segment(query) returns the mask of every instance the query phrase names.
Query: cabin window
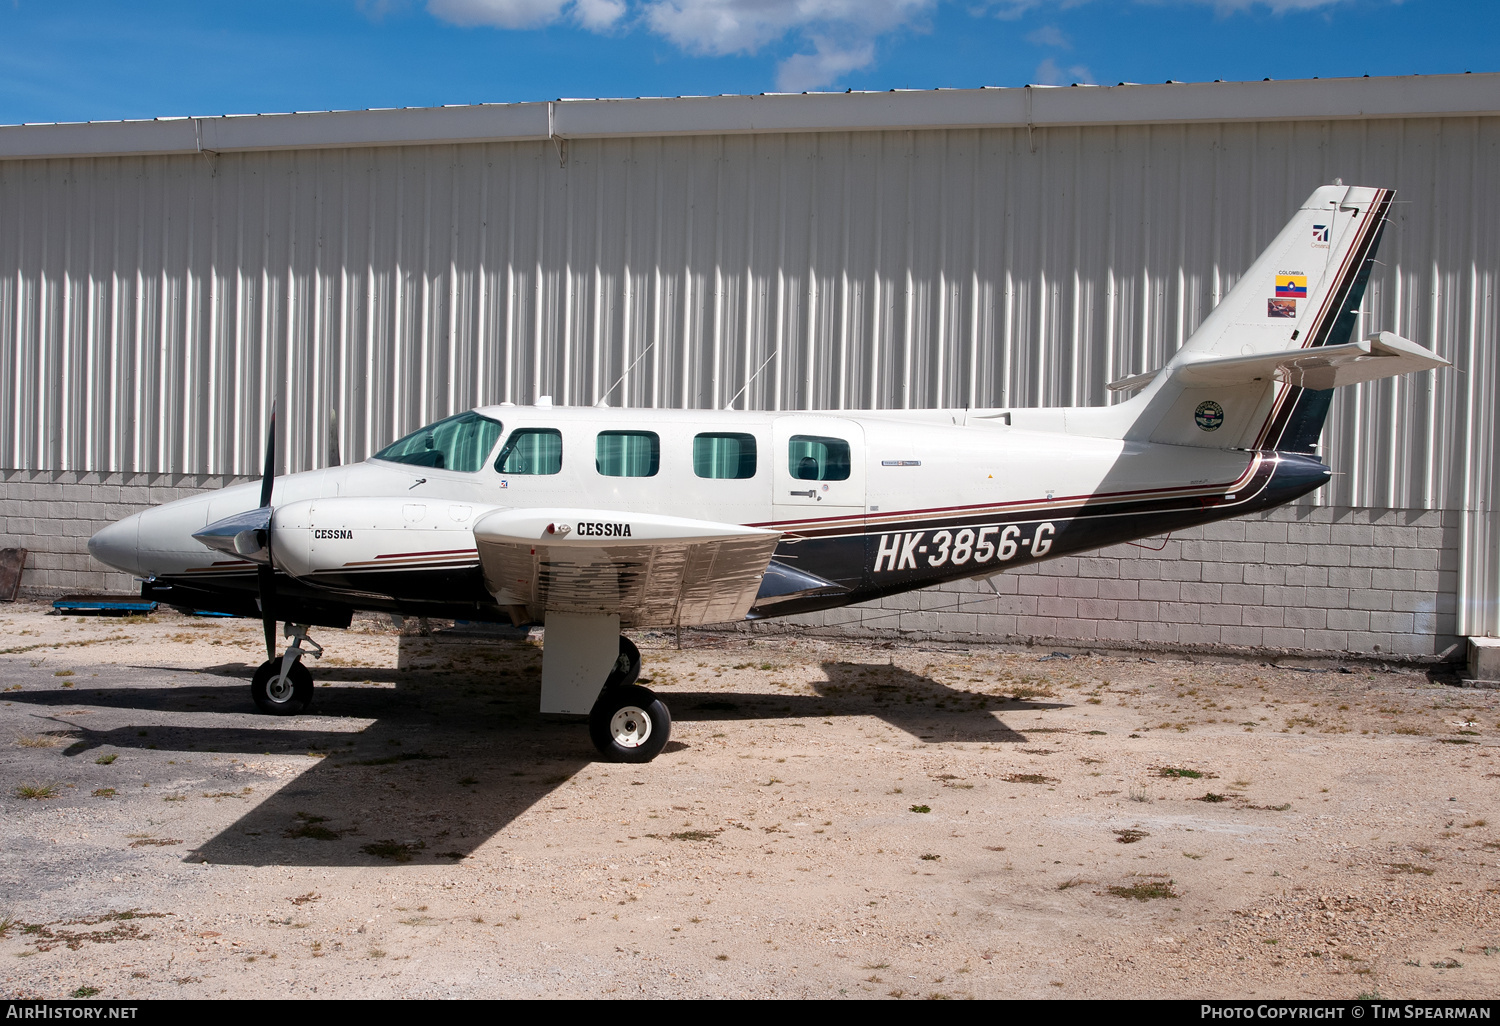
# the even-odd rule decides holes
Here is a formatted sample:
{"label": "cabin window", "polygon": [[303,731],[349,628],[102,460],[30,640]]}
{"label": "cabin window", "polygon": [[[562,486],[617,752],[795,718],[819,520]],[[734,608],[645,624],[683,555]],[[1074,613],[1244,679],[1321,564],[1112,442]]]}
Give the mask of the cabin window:
{"label": "cabin window", "polygon": [[754,435],[740,433],[704,433],[695,435],[693,449],[693,466],[696,477],[713,479],[747,479],[755,476],[757,467],[757,450]]}
{"label": "cabin window", "polygon": [[402,438],[376,453],[374,459],[430,468],[472,473],[482,467],[503,432],[502,424],[471,411],[439,421]]}
{"label": "cabin window", "polygon": [[560,472],[562,460],[562,441],[560,431],[546,428],[522,428],[514,431],[497,457],[494,468],[501,473],[511,475],[552,475]]}
{"label": "cabin window", "polygon": [[847,480],[850,475],[851,457],[849,444],[843,440],[829,437],[796,435],[789,440],[789,470],[792,477],[798,480],[825,481]]}
{"label": "cabin window", "polygon": [[596,447],[596,468],[601,475],[624,477],[652,477],[658,473],[660,458],[660,446],[658,434],[650,432],[606,431],[598,433]]}

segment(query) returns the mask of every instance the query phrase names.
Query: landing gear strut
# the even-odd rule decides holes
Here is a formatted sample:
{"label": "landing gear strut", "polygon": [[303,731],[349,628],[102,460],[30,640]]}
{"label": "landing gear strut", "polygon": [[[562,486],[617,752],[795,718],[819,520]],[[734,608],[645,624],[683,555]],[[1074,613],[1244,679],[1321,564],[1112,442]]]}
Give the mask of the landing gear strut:
{"label": "landing gear strut", "polygon": [[293,640],[281,657],[268,660],[257,669],[251,684],[251,697],[261,712],[273,715],[294,715],[304,711],[310,705],[313,695],[313,684],[310,672],[300,663],[305,651],[321,658],[323,648],[307,636],[307,625],[286,623],[285,636]]}
{"label": "landing gear strut", "polygon": [[634,684],[639,677],[641,668],[641,658],[637,646],[627,637],[622,634],[619,639],[619,654],[604,685],[606,690],[615,687]]}

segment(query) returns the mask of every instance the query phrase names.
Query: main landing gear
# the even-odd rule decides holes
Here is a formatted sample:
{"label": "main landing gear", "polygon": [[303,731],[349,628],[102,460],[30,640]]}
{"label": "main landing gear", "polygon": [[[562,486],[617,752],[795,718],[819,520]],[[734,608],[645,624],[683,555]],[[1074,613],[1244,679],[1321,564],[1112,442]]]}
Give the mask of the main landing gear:
{"label": "main landing gear", "polygon": [[312,703],[313,685],[311,674],[300,661],[306,650],[316,657],[321,657],[323,648],[307,636],[307,625],[286,623],[285,636],[292,639],[292,643],[280,657],[268,660],[257,669],[251,682],[251,697],[260,711],[272,715],[295,715],[305,710]]}
{"label": "main landing gear", "polygon": [[667,707],[652,691],[635,683],[640,673],[640,654],[633,642],[621,634],[619,641],[619,654],[589,715],[590,737],[598,751],[612,762],[647,763],[662,751],[670,737],[671,719]]}
{"label": "main landing gear", "polygon": [[545,715],[588,716],[592,742],[607,760],[634,763],[649,762],[664,749],[670,737],[671,719],[666,707],[651,691],[637,684],[641,668],[639,651],[634,644],[620,633],[621,619],[618,614],[582,613],[548,610],[545,620],[540,711]]}

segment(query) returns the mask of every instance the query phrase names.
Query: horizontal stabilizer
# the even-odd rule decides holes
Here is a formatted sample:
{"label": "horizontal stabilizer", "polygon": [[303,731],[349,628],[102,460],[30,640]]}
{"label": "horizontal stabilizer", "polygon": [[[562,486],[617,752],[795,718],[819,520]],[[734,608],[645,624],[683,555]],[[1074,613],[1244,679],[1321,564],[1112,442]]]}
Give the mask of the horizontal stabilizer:
{"label": "horizontal stabilizer", "polygon": [[1419,345],[1389,332],[1381,332],[1361,340],[1338,345],[1205,360],[1184,363],[1173,369],[1173,377],[1185,387],[1228,387],[1272,379],[1287,384],[1314,390],[1324,390],[1392,376],[1450,366],[1450,362]]}
{"label": "horizontal stabilizer", "polygon": [[1107,383],[1106,388],[1111,391],[1128,391],[1140,388],[1148,384],[1162,372],[1159,368],[1148,372],[1132,375]]}
{"label": "horizontal stabilizer", "polygon": [[[1240,386],[1270,379],[1315,390],[1322,390],[1402,374],[1450,366],[1450,362],[1417,344],[1388,332],[1380,332],[1360,341],[1331,346],[1189,362],[1177,367],[1173,376],[1184,387]],[[1106,387],[1112,391],[1130,391],[1145,386],[1163,372],[1161,368],[1109,382]]]}
{"label": "horizontal stabilizer", "polygon": [[592,509],[511,509],[492,512],[475,522],[474,535],[488,589],[502,606],[525,605],[534,619],[543,619],[546,612],[611,613],[620,615],[622,626],[698,625],[743,619],[754,602],[768,563],[782,535],[771,530],[659,515]]}

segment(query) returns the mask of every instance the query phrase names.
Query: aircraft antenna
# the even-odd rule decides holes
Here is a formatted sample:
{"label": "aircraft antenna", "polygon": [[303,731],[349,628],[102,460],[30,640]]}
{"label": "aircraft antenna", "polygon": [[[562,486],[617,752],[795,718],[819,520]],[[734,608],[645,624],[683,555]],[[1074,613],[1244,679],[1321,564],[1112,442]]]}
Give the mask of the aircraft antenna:
{"label": "aircraft antenna", "polygon": [[654,342],[647,346],[613,384],[605,392],[595,403],[595,407],[605,406],[608,397],[625,379],[628,375],[650,351],[656,343]]}
{"label": "aircraft antenna", "polygon": [[754,381],[770,362],[779,355],[779,350],[773,352],[747,380],[744,385],[726,404],[722,409],[725,410],[730,410],[734,404],[748,389]]}

